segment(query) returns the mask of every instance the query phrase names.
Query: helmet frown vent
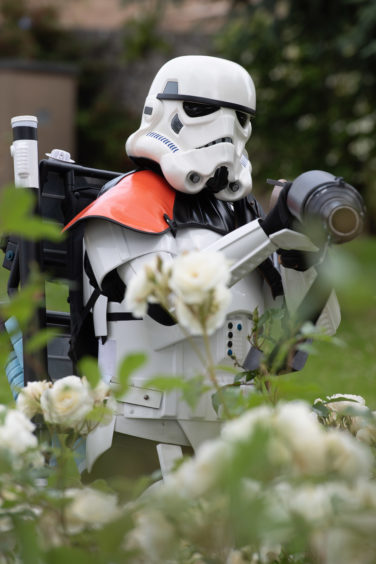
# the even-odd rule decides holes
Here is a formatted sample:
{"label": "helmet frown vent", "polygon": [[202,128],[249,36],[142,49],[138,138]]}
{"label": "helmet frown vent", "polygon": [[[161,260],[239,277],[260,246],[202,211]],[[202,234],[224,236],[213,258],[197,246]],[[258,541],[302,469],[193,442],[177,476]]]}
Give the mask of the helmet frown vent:
{"label": "helmet frown vent", "polygon": [[178,114],[175,114],[171,122],[171,126],[173,130],[176,134],[179,134],[180,130],[182,129],[183,125],[179,118]]}

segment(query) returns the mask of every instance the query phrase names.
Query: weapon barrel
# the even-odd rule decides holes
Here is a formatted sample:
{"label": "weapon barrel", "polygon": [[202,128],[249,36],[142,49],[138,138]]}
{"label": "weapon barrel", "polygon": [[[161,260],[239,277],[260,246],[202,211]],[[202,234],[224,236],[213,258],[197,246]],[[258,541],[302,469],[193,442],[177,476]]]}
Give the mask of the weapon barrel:
{"label": "weapon barrel", "polygon": [[287,204],[292,214],[304,224],[314,220],[319,221],[335,243],[342,243],[351,240],[360,234],[364,223],[365,209],[362,197],[354,187],[346,183],[342,178],[336,177],[326,171],[314,170],[302,174],[295,179],[290,188],[287,195]]}

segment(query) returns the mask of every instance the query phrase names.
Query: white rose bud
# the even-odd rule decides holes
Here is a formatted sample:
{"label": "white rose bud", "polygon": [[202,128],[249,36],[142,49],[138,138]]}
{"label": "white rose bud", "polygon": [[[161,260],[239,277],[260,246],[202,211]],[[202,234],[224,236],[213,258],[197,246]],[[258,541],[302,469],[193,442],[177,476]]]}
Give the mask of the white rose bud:
{"label": "white rose bud", "polygon": [[42,395],[44,391],[52,386],[51,382],[41,381],[29,382],[26,387],[21,390],[18,396],[16,404],[17,404],[17,409],[30,419],[35,415],[42,412],[40,404],[40,400]]}

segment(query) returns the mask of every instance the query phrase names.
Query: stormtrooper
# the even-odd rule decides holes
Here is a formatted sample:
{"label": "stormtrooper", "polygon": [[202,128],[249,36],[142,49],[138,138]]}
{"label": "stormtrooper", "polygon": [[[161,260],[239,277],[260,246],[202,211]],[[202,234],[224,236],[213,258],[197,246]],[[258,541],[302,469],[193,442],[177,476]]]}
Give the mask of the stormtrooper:
{"label": "stormtrooper", "polygon": [[[203,367],[185,334],[158,305],[151,305],[143,319],[136,318],[126,309],[125,292],[130,280],[157,254],[167,262],[186,250],[215,250],[223,252],[230,262],[232,299],[224,325],[211,336],[210,343],[216,365],[233,365],[234,355],[240,365],[245,365],[250,349],[249,336],[252,330],[252,312],[257,308],[260,313],[271,307],[280,307],[283,299],[291,311],[302,301],[316,276],[314,267],[306,268],[299,257],[317,252],[319,248],[305,235],[295,229],[294,218],[288,205],[287,190],[283,189],[273,209],[261,220],[258,205],[252,195],[252,167],[245,146],[252,133],[251,120],[257,108],[254,83],[246,70],[234,62],[209,56],[184,56],[168,61],[156,75],[144,104],[141,125],[126,141],[126,151],[138,168],[105,185],[98,198],[74,219],[66,228],[85,221],[84,242],[88,259],[87,266],[86,299],[91,295],[94,285],[102,292],[93,307],[94,326],[98,340],[98,356],[104,380],[115,383],[116,370],[125,355],[142,350],[147,352],[148,362],[133,375],[130,389],[118,404],[117,413],[111,424],[92,433],[88,438],[87,455],[89,471],[98,455],[110,448],[114,436],[126,438],[135,444],[157,445],[162,471],[168,469],[183,447],[197,448],[201,443],[217,434],[221,423],[212,406],[210,391],[203,395],[195,410],[191,410],[175,390],[168,393],[147,387],[147,381],[156,374],[193,376],[203,371]],[[336,296],[331,292],[316,322],[330,334],[335,332],[341,319]],[[224,369],[217,377],[221,386],[230,383],[234,377]],[[125,451],[129,448],[128,461],[133,455],[130,447],[123,443]],[[196,346],[201,347],[200,337],[195,337]],[[286,267],[277,260],[276,250]]]}

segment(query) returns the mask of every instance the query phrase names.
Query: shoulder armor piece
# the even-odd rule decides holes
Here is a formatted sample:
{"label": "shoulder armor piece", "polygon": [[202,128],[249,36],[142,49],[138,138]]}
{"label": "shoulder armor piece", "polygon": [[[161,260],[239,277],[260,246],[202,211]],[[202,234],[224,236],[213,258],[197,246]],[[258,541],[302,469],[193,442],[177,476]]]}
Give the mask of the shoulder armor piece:
{"label": "shoulder armor piece", "polygon": [[183,194],[174,190],[161,175],[149,170],[140,170],[122,176],[116,185],[109,186],[100,194],[98,198],[77,215],[64,229],[65,231],[83,220],[91,218],[105,219],[137,231],[152,234],[160,234],[169,230],[173,232],[179,229],[187,227],[203,227],[224,234],[232,231],[235,227],[233,211],[227,202],[218,200],[205,191],[195,195]]}
{"label": "shoulder armor piece", "polygon": [[90,218],[98,218],[105,219],[136,230],[149,233],[161,233],[169,229],[165,216],[172,217],[176,192],[162,177],[152,171],[142,170],[125,176],[114,186],[106,191],[82,211],[63,229],[65,231],[80,221]]}

